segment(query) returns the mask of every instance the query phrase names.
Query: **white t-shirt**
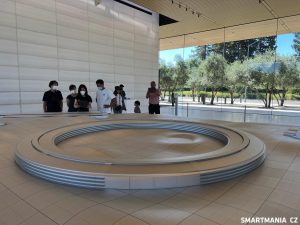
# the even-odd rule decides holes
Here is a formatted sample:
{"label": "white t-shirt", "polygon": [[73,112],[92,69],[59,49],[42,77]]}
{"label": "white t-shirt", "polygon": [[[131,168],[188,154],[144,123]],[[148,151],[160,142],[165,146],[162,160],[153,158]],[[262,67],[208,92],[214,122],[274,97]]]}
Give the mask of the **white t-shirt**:
{"label": "white t-shirt", "polygon": [[104,108],[104,105],[110,105],[112,98],[114,98],[114,96],[112,92],[108,89],[105,88],[101,90],[98,89],[96,93],[97,107],[98,111],[102,113],[111,113],[111,108]]}

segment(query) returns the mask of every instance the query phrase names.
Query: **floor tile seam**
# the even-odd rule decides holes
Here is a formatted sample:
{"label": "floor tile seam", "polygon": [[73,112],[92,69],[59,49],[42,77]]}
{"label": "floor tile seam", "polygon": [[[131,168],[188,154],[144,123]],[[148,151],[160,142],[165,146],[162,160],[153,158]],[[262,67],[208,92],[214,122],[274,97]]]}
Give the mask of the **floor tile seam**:
{"label": "floor tile seam", "polygon": [[276,204],[289,209],[290,210],[296,211],[300,213],[300,209],[295,209],[290,207],[290,206],[280,203],[282,202],[279,203],[272,200],[267,200],[270,202],[274,204]]}
{"label": "floor tile seam", "polygon": [[23,199],[23,198],[26,199],[30,198],[31,197],[36,194],[38,194],[44,191],[46,191],[51,188],[45,188],[47,189],[40,190],[29,195],[25,197],[23,197],[21,196],[12,189],[9,189],[16,194],[18,196]]}
{"label": "floor tile seam", "polygon": [[[274,189],[274,187],[272,187],[265,185],[253,183],[245,181],[240,181],[241,183],[254,185],[264,188],[269,188]],[[280,179],[279,177],[277,182],[276,184],[276,186],[278,182],[279,183],[279,182],[281,178]]]}
{"label": "floor tile seam", "polygon": [[[222,197],[229,191],[231,190],[241,182],[239,181],[236,182],[223,193],[218,197],[212,201],[210,202],[212,203],[216,203],[216,201],[220,199]],[[244,176],[243,174],[241,177]],[[219,183],[220,185],[220,182]]]}
{"label": "floor tile seam", "polygon": [[44,216],[50,220],[54,223],[58,225],[59,225],[58,223],[46,215],[42,212],[35,208],[27,202],[25,201],[28,205],[37,211],[37,212],[27,218],[23,220],[22,221],[22,222],[18,223],[18,225],[21,224],[25,223],[23,222],[27,223],[27,221],[34,217],[35,216],[39,214],[43,215]]}
{"label": "floor tile seam", "polygon": [[[88,200],[89,200],[98,204],[100,204],[105,205],[102,203],[105,203],[110,202],[115,200],[126,196],[130,194],[125,194],[119,197],[115,197],[115,198],[104,201],[101,201],[101,202],[88,198],[84,196],[79,195],[80,197],[85,199]],[[122,193],[124,193],[123,191]]]}
{"label": "floor tile seam", "polygon": [[[286,192],[290,194],[299,196],[300,199],[300,191],[299,193],[295,193],[290,191],[285,190],[281,188],[276,187],[274,190],[275,191],[281,191]],[[299,186],[300,186],[300,185],[299,184]]]}
{"label": "floor tile seam", "polygon": [[152,225],[142,219],[132,215],[126,214],[128,215],[126,215],[122,217],[112,224],[113,225],[117,224],[117,223],[128,216],[134,217],[136,219],[143,222],[148,225]]}
{"label": "floor tile seam", "polygon": [[210,219],[211,218],[208,218],[202,215],[200,215],[195,212],[193,213],[187,217],[179,223],[176,225],[180,225],[180,223],[184,222],[184,221],[193,215],[196,216],[200,217],[209,221],[218,225],[223,225],[219,223]]}
{"label": "floor tile seam", "polygon": [[[128,213],[130,212],[123,211],[120,209],[115,208],[111,206],[104,204],[101,203],[102,205],[108,207],[112,209],[117,210],[121,212],[128,214],[126,215],[131,215],[137,212],[147,208],[152,207],[158,204],[158,203],[151,202],[147,201],[147,202],[152,203],[135,211]],[[104,203],[107,203],[112,202],[110,201],[106,202]]]}
{"label": "floor tile seam", "polygon": [[[155,203],[152,205],[138,210],[127,215],[129,215],[135,217],[137,216],[133,215],[134,214],[144,209],[146,209],[154,206],[158,206],[167,207],[167,206],[163,205],[161,203],[162,202],[158,203]],[[184,218],[184,219],[179,222],[180,223],[185,219],[192,215],[194,213],[190,213],[186,211],[181,210],[177,208],[171,207],[168,206],[168,207],[169,208],[174,209],[172,210],[177,210],[181,212],[189,214],[189,215]],[[141,220],[141,219],[137,217],[137,218]]]}
{"label": "floor tile seam", "polygon": [[[67,221],[62,224],[63,225],[64,225],[74,218],[75,217],[82,213],[83,212],[90,209],[90,208],[94,207],[98,205],[101,205],[101,203],[96,203],[95,201],[96,204],[90,206],[77,212],[78,213],[72,214],[74,215],[70,217]],[[83,220],[89,224],[91,224],[89,222],[82,218],[81,219]]]}
{"label": "floor tile seam", "polygon": [[31,207],[37,211],[37,213],[36,213],[20,223],[28,221],[29,219],[36,215],[40,213],[41,214],[56,224],[59,225],[58,223],[49,217],[41,211],[40,210],[36,208],[31,204],[27,201],[25,201],[27,200],[20,197],[9,189],[8,189],[10,192],[18,198],[26,203]]}
{"label": "floor tile seam", "polygon": [[[175,195],[173,195],[161,201],[155,203],[151,205],[144,208],[138,210],[127,215],[129,215],[135,217],[133,214],[138,212],[144,209],[158,205],[159,206],[168,207],[166,206],[161,204],[161,203],[170,199],[177,196],[177,195],[181,193],[182,192],[175,192]],[[192,215],[194,213],[190,213],[186,211],[181,210],[177,208],[167,206],[169,207],[167,208],[170,208],[190,214],[188,217]]]}
{"label": "floor tile seam", "polygon": [[277,188],[279,184],[282,180],[285,175],[287,174],[288,170],[295,159],[295,156],[294,159],[292,162],[291,161],[288,167],[285,171],[285,172],[280,178],[280,179],[276,185],[270,193],[269,193],[267,197],[260,206],[255,212],[252,217],[253,219],[256,214],[257,216],[257,214],[261,209],[263,206],[267,201],[272,201],[269,199],[270,197],[274,192]]}
{"label": "floor tile seam", "polygon": [[[181,192],[173,192],[175,193],[170,196],[162,200],[157,202],[154,202],[152,203],[159,204],[165,201],[177,196],[179,194],[181,194]],[[129,195],[140,199],[145,201],[147,200],[139,196],[134,195],[134,193],[132,194],[127,194]]]}
{"label": "floor tile seam", "polygon": [[[230,205],[230,204],[219,202],[211,202],[208,206],[214,203],[215,204],[216,204],[229,207],[233,208],[237,210],[244,211],[242,212],[248,213],[252,215],[255,214],[253,212],[243,209],[238,208],[235,206]],[[196,215],[199,210],[196,212],[195,211]]]}

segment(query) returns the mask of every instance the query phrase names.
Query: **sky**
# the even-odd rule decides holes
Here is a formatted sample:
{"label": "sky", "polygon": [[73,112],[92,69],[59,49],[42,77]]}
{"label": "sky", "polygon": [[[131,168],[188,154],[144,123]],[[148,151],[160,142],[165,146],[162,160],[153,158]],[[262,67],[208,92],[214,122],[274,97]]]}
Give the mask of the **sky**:
{"label": "sky", "polygon": [[[186,47],[188,48],[183,48],[168,50],[160,51],[160,59],[164,60],[167,64],[173,64],[175,56],[178,55],[182,56],[184,59],[188,59],[192,54],[192,49],[193,51],[194,47]],[[282,35],[278,35],[277,38],[277,52],[281,55],[293,55],[295,52],[293,48],[292,47],[294,36],[294,34],[284,34]]]}

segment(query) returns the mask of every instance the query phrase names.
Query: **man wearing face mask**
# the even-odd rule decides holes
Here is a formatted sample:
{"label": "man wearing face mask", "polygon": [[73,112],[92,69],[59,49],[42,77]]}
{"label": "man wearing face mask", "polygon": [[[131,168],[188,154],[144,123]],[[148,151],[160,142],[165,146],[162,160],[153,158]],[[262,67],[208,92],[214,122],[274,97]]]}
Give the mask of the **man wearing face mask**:
{"label": "man wearing face mask", "polygon": [[97,108],[100,113],[111,113],[111,102],[114,97],[113,93],[108,89],[104,87],[104,81],[100,79],[96,81],[96,84],[98,89],[96,93],[96,96]]}
{"label": "man wearing face mask", "polygon": [[58,89],[58,82],[54,80],[53,80],[49,82],[49,86],[50,90],[49,90],[44,93],[43,100],[43,108],[44,112],[62,112],[63,108],[63,98],[61,93]]}
{"label": "man wearing face mask", "polygon": [[77,112],[78,110],[78,109],[74,107],[76,96],[77,98],[76,90],[76,86],[73,84],[72,83],[69,87],[70,93],[67,97],[66,99],[68,108],[68,112]]}

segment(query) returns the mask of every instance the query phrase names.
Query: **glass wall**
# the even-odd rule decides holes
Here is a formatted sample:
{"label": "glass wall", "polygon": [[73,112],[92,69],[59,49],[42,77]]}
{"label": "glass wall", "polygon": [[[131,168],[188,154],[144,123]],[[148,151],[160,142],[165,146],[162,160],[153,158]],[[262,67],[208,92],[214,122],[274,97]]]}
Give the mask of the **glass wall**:
{"label": "glass wall", "polygon": [[[190,34],[174,38],[161,40],[160,65],[160,83],[164,96],[162,103],[162,112],[163,114],[202,119],[216,119],[232,121],[283,123],[291,123],[300,122],[300,32],[300,16],[293,16],[284,18],[275,19],[243,25]],[[172,92],[178,96],[178,111],[172,104]],[[174,49],[179,43],[181,48]]]}

